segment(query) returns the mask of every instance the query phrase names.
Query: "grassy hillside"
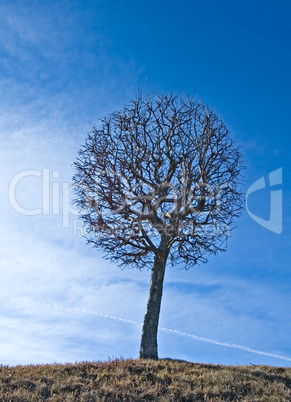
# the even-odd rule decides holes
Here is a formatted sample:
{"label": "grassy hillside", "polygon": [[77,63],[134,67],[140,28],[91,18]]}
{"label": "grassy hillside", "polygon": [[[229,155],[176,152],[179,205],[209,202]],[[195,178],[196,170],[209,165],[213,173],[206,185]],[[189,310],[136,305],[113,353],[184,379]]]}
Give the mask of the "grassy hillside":
{"label": "grassy hillside", "polygon": [[279,368],[267,366],[228,366],[199,364],[165,359],[156,361],[142,360],[117,360],[106,362],[86,362],[75,364],[60,365],[16,366],[17,367],[0,366],[0,401],[22,402],[27,401],[81,401],[85,402],[102,401],[247,401],[291,401],[291,368]]}

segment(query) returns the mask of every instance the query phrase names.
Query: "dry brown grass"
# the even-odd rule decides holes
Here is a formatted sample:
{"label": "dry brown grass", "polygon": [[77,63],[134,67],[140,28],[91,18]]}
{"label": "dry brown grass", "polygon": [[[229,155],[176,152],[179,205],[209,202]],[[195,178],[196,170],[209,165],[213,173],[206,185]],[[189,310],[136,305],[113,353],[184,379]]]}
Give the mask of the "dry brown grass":
{"label": "dry brown grass", "polygon": [[145,360],[115,360],[107,362],[86,362],[75,364],[34,365],[10,367],[6,366],[0,366],[0,401],[22,402],[39,401],[79,401],[83,402],[104,401],[204,401],[291,401],[291,368],[281,368],[266,366],[228,366],[199,364],[166,359],[157,361]]}

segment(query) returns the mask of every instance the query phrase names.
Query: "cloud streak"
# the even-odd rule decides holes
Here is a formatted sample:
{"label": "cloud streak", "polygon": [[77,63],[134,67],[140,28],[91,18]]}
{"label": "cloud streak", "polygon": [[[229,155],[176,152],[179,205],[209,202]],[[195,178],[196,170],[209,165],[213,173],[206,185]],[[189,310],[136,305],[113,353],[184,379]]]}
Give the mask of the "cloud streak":
{"label": "cloud streak", "polygon": [[[229,348],[235,349],[264,356],[287,361],[291,362],[291,358],[254,349],[245,346],[234,344],[232,344],[198,336],[196,335],[173,329],[159,327],[159,330],[168,333],[178,336],[192,339],[196,341],[213,344],[219,346],[223,346]],[[62,306],[57,304],[52,304],[34,301],[28,298],[26,298],[21,300],[29,304],[37,305],[52,309],[79,313],[96,316],[130,324],[141,326],[142,324],[139,322],[119,317],[98,312],[94,312],[86,309],[82,309]],[[11,300],[15,301],[19,301],[19,298],[12,298]]]}
{"label": "cloud streak", "polygon": [[216,340],[206,338],[183,332],[176,330],[165,328],[161,328],[161,327],[158,329],[178,336],[185,337],[199,341],[207,343],[209,343],[217,345],[240,350],[256,354],[274,358],[289,361],[291,361],[291,358],[285,357],[283,356],[257,350],[244,346],[235,344],[231,344],[223,342],[220,342]]}

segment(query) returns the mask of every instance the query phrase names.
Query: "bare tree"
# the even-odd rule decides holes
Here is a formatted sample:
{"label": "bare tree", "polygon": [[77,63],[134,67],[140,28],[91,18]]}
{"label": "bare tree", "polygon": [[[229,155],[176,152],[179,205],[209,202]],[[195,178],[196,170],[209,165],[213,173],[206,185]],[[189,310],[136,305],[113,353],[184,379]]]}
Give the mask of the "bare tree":
{"label": "bare tree", "polygon": [[81,218],[86,225],[87,241],[105,253],[105,257],[116,262],[122,266],[151,267],[151,277],[148,301],[144,320],[139,357],[157,359],[157,332],[166,263],[177,264],[183,262],[186,269],[196,264],[207,262],[207,255],[225,251],[226,244],[234,219],[240,215],[242,196],[240,189],[241,171],[243,167],[240,150],[231,139],[228,131],[221,120],[200,101],[187,97],[162,94],[143,97],[139,94],[129,106],[102,119],[99,126],[93,128],[75,163],[76,173],[73,180],[76,191],[75,202],[79,209]]}

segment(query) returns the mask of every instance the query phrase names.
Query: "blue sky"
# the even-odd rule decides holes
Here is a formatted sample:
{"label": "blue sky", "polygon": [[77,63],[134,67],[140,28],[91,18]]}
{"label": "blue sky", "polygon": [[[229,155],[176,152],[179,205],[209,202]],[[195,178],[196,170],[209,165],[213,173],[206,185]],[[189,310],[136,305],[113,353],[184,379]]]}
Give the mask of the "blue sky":
{"label": "blue sky", "polygon": [[[109,357],[138,357],[141,327],[147,300],[150,271],[122,270],[102,259],[102,254],[90,248],[73,226],[78,217],[69,211],[67,194],[73,171],[72,164],[87,134],[103,115],[121,108],[134,97],[138,88],[162,92],[185,92],[200,98],[220,116],[241,148],[246,163],[244,191],[263,176],[268,184],[269,173],[282,168],[283,181],[273,188],[266,187],[249,195],[248,206],[251,212],[262,219],[269,220],[271,190],[283,191],[282,233],[277,233],[262,226],[252,219],[245,208],[229,241],[227,252],[210,258],[208,264],[185,271],[170,267],[166,273],[160,320],[160,327],[177,332],[159,330],[159,356],[203,362],[226,364],[266,364],[290,367],[291,356],[290,333],[290,214],[291,210],[290,177],[290,78],[291,62],[290,39],[290,2],[225,0],[217,1],[124,1],[20,1],[0,2],[0,201],[2,209],[0,231],[0,364],[12,364],[105,360]],[[44,201],[45,207],[39,215],[29,216],[17,211],[17,205],[30,210],[41,208]],[[273,212],[280,221],[280,204],[275,204]],[[27,170],[35,174],[28,177]]]}

